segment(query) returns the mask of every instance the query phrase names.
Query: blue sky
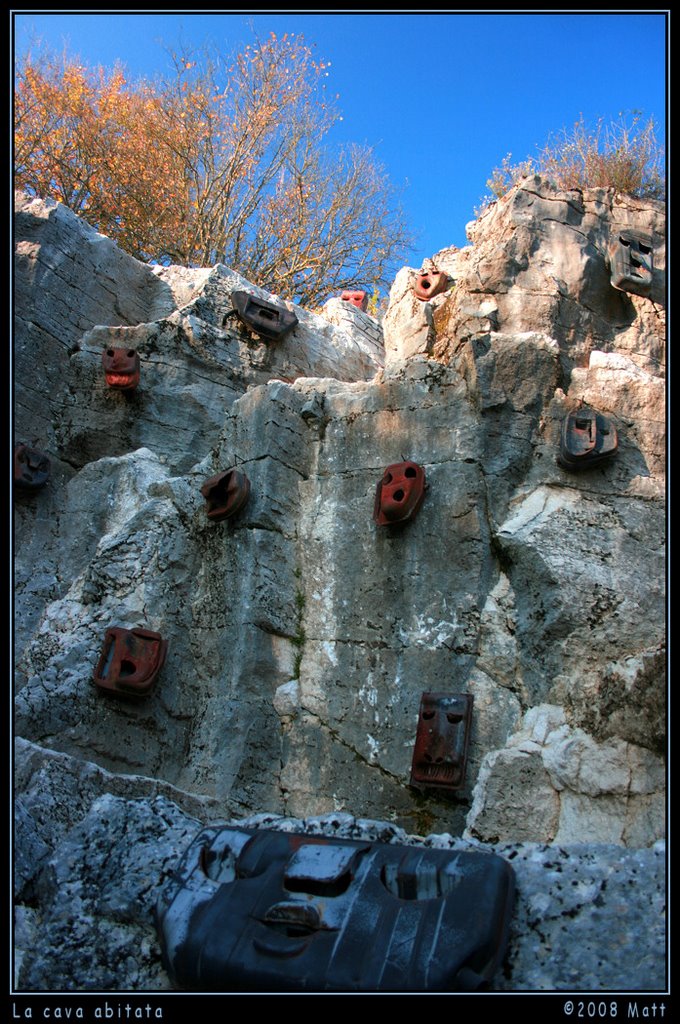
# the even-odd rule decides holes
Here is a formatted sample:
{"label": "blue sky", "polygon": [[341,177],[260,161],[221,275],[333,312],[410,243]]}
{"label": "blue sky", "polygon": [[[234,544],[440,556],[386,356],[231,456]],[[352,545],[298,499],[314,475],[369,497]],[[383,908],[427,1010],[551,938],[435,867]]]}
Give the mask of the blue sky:
{"label": "blue sky", "polygon": [[663,132],[666,118],[666,12],[628,13],[358,13],[354,12],[282,13],[143,13],[107,12],[46,14],[26,12],[14,13],[14,47],[19,57],[35,39],[94,65],[123,61],[131,76],[153,76],[167,67],[166,49],[209,43],[230,51],[270,32],[302,34],[321,60],[330,61],[328,89],[338,94],[343,120],[334,127],[331,141],[371,144],[394,184],[404,188],[402,202],[418,243],[406,261],[414,267],[446,245],[466,245],[465,229],[486,190],[486,179],[509,151],[516,162],[529,155],[554,131],[570,126],[582,115],[589,121],[636,109],[655,117]]}

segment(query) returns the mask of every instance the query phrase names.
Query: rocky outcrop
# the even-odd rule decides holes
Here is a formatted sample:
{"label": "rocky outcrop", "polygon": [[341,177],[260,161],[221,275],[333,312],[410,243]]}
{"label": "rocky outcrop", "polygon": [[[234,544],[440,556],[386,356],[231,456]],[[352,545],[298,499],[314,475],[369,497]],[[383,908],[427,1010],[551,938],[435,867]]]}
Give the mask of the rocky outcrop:
{"label": "rocky outcrop", "polygon": [[[121,252],[118,247],[59,204],[18,196],[16,211],[16,433],[58,453],[62,461],[76,469],[99,458],[121,454],[147,446],[182,473],[196,463],[196,453],[209,448],[221,425],[223,412],[250,386],[276,378],[290,381],[300,376],[330,376],[341,380],[370,379],[384,360],[380,325],[346,302],[339,314],[335,301],[329,320],[295,307],[299,322],[293,334],[275,346],[266,344],[235,318],[230,294],[241,288],[268,302],[276,298],[220,265],[210,270],[147,266]],[[143,359],[141,386],[123,401],[105,388],[100,355],[110,346],[135,350]]]}
{"label": "rocky outcrop", "polygon": [[[93,802],[87,814],[44,859],[39,881],[41,913],[21,905],[17,938],[21,986],[32,991],[116,991],[123,989],[166,991],[171,987],[163,969],[155,917],[156,904],[169,874],[201,825],[164,795],[132,800],[105,793]],[[498,991],[597,989],[657,989],[662,987],[665,931],[664,843],[639,851],[624,851],[612,846],[550,847],[529,843],[502,846],[495,850],[512,863],[518,888],[510,941],[510,954],[493,987]],[[303,821],[262,814],[239,823],[245,826],[361,840],[416,845],[421,843],[387,822],[368,821],[341,812]],[[484,852],[484,846],[443,834],[428,837],[426,847]]]}
{"label": "rocky outcrop", "polygon": [[[102,867],[84,839],[94,827],[103,845],[123,819],[149,828],[148,871],[164,868],[199,821],[265,814],[305,822],[328,814],[385,822],[415,843],[432,832],[464,844],[493,843],[521,869],[519,925],[499,987],[575,987],[573,971],[603,988],[624,984],[615,969],[577,963],[560,943],[564,912],[587,934],[621,903],[631,872],[660,869],[665,809],[665,433],[664,232],[661,208],[606,192],[562,193],[529,178],[469,228],[473,246],[437,253],[432,262],[451,276],[450,288],[425,303],[413,297],[411,268],[398,273],[383,325],[349,304],[332,298],[320,316],[295,308],[299,323],[290,339],[267,345],[232,318],[234,288],[273,300],[228,269],[144,268],[59,207],[21,199],[18,218],[17,436],[47,450],[54,468],[48,489],[16,498],[17,677],[15,723],[23,772],[17,778],[19,831],[26,844],[18,876],[24,948],[38,925],[48,927],[48,949],[25,955],[21,977],[26,988],[59,986],[70,971],[63,911],[88,876],[82,912],[97,951],[93,986],[165,987],[134,866],[130,892],[96,896]],[[475,699],[465,786],[455,793],[421,792],[408,785],[422,691],[469,693]],[[91,681],[106,630],[110,626],[147,626],[170,641],[166,663],[152,696],[134,703],[104,696]],[[574,473],[556,463],[562,422],[582,402],[605,414],[618,432],[619,452],[606,463]],[[424,467],[427,487],[419,514],[404,526],[375,526],[374,492],[386,466],[406,459]],[[606,253],[620,226],[635,226],[654,238],[654,277],[649,298],[612,288]],[[199,488],[208,477],[235,466],[250,479],[250,500],[232,520],[211,522]],[[142,355],[140,389],[129,396],[105,388],[101,349],[122,344]],[[574,905],[562,906],[550,862],[574,877]],[[129,928],[140,928],[146,956],[125,967]],[[640,988],[658,985],[656,968],[645,960],[637,976]],[[630,937],[640,926],[643,898],[621,926]],[[650,918],[650,950],[663,942]],[[540,950],[525,931],[540,930]]]}
{"label": "rocky outcrop", "polygon": [[[607,189],[557,191],[546,180],[534,175],[522,181],[466,228],[472,245],[463,249],[449,248],[434,255],[431,262],[451,277],[453,286],[424,305],[413,297],[411,286],[416,272],[406,267],[395,278],[384,326],[387,360],[422,353],[450,364],[476,339],[483,340],[489,333],[522,334],[531,331],[553,338],[558,343],[561,370],[567,380],[572,368],[587,366],[592,352],[618,352],[654,376],[663,376],[665,361],[665,212],[662,202],[636,199]],[[653,248],[653,272],[649,296],[644,297],[611,287],[610,248],[625,227],[647,235]]]}

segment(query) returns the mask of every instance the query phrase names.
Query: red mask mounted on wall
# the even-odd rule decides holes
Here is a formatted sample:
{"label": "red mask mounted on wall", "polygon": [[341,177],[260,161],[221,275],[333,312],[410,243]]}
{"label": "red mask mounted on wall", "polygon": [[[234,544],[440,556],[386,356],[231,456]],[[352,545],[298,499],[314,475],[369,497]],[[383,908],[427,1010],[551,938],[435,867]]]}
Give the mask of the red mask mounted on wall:
{"label": "red mask mounted on wall", "polygon": [[219,521],[232,517],[244,507],[250,494],[250,484],[246,475],[238,470],[232,469],[218,474],[205,481],[201,488],[201,493],[207,501],[207,516],[214,521]]}
{"label": "red mask mounted on wall", "polygon": [[652,239],[644,234],[628,229],[622,229],[609,244],[609,262],[611,274],[611,283],[614,288],[643,296],[649,296],[651,290],[653,274],[653,256]]}
{"label": "red mask mounted on wall", "polygon": [[411,772],[411,785],[417,788],[432,788],[454,790],[463,788],[469,741],[473,697],[469,694],[426,693],[422,694]]}
{"label": "red mask mounted on wall", "polygon": [[102,354],[102,361],[107,385],[115,390],[128,391],[134,390],[138,386],[140,379],[140,360],[139,355],[134,349],[118,348],[108,348]]}
{"label": "red mask mounted on wall", "polygon": [[149,693],[163,665],[167,650],[167,642],[158,633],[139,627],[131,630],[121,627],[110,627],[106,632],[102,652],[93,676],[94,681],[98,688],[115,695],[142,697]]}
{"label": "red mask mounted on wall", "polygon": [[37,490],[46,485],[50,475],[50,461],[45,454],[24,444],[19,444],[14,446],[14,469],[13,476],[15,487],[23,491]]}
{"label": "red mask mounted on wall", "polygon": [[416,297],[422,301],[426,301],[438,294],[446,290],[449,282],[448,275],[441,271],[434,271],[430,272],[420,272],[417,277],[413,290]]}
{"label": "red mask mounted on wall", "polygon": [[361,310],[366,312],[368,301],[368,296],[367,292],[358,290],[356,291],[346,290],[341,293],[341,299],[350,303]]}
{"label": "red mask mounted on wall", "polygon": [[588,406],[582,406],[565,417],[562,426],[560,447],[557,462],[566,469],[577,470],[599,464],[615,455],[618,448],[618,437],[615,425],[606,417]]}
{"label": "red mask mounted on wall", "polygon": [[380,526],[406,522],[414,517],[423,501],[426,487],[425,472],[421,466],[410,461],[389,465],[385,470],[382,478],[377,486],[373,517],[376,524]]}

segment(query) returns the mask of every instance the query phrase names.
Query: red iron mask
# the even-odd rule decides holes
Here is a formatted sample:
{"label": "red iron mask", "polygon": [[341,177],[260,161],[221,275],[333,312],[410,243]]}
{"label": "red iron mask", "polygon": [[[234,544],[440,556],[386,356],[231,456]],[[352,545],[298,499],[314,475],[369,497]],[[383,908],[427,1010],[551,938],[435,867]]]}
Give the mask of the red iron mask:
{"label": "red iron mask", "polygon": [[385,470],[382,478],[377,486],[373,517],[378,526],[406,522],[414,517],[423,501],[426,487],[425,472],[421,466],[410,461],[389,465]]}
{"label": "red iron mask", "polygon": [[618,437],[616,428],[609,418],[587,406],[582,406],[567,415],[564,420],[562,426],[560,449],[557,459],[558,463],[566,469],[577,470],[599,464],[615,455],[618,448]]}
{"label": "red iron mask", "polygon": [[46,455],[39,450],[31,448],[24,444],[19,444],[14,446],[14,471],[13,475],[15,487],[23,491],[37,490],[46,485],[50,475],[50,461]]}
{"label": "red iron mask", "polygon": [[652,239],[644,234],[628,229],[622,229],[611,242],[609,250],[609,260],[611,275],[611,283],[614,288],[645,297],[650,295],[653,275],[653,256]]}
{"label": "red iron mask", "polygon": [[201,488],[201,493],[207,501],[207,516],[214,521],[219,521],[232,517],[244,507],[250,494],[250,483],[246,475],[238,470],[232,469],[218,474],[205,481]]}
{"label": "red iron mask", "polygon": [[411,772],[411,785],[417,788],[432,788],[454,790],[462,788],[464,782],[470,731],[473,697],[469,694],[426,693],[422,694]]}
{"label": "red iron mask", "polygon": [[149,693],[163,665],[167,651],[167,642],[158,633],[142,628],[127,629],[122,627],[110,627],[106,632],[102,652],[93,676],[94,683],[101,689],[115,695],[142,697]]}
{"label": "red iron mask", "polygon": [[434,271],[430,272],[420,272],[417,277],[413,290],[416,297],[422,301],[426,301],[438,294],[446,290],[449,282],[448,275],[440,271]]}
{"label": "red iron mask", "polygon": [[138,386],[140,379],[140,360],[139,355],[134,349],[116,348],[108,348],[102,354],[102,361],[107,385],[115,390],[128,391],[134,390]]}
{"label": "red iron mask", "polygon": [[341,299],[350,303],[361,310],[366,312],[368,301],[368,293],[364,291],[358,290],[356,291],[346,290],[341,293]]}

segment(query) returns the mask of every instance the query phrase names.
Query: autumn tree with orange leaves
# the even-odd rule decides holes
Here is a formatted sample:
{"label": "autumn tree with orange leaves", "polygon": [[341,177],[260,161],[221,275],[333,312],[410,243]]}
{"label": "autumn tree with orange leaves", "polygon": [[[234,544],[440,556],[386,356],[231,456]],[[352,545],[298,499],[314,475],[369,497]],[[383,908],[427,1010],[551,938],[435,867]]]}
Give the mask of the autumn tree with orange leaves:
{"label": "autumn tree with orange leaves", "polygon": [[25,58],[17,69],[15,103],[15,185],[32,194],[61,201],[137,258],[155,263],[208,267],[219,261],[280,296],[313,306],[344,287],[385,288],[412,243],[393,187],[369,147],[351,146],[341,150],[327,146],[327,137],[339,115],[332,100],[326,97],[327,65],[317,60],[301,38],[272,36],[247,47],[227,64],[206,54],[174,55],[170,74],[161,82],[129,82],[122,67],[91,70],[75,60],[43,55]]}

